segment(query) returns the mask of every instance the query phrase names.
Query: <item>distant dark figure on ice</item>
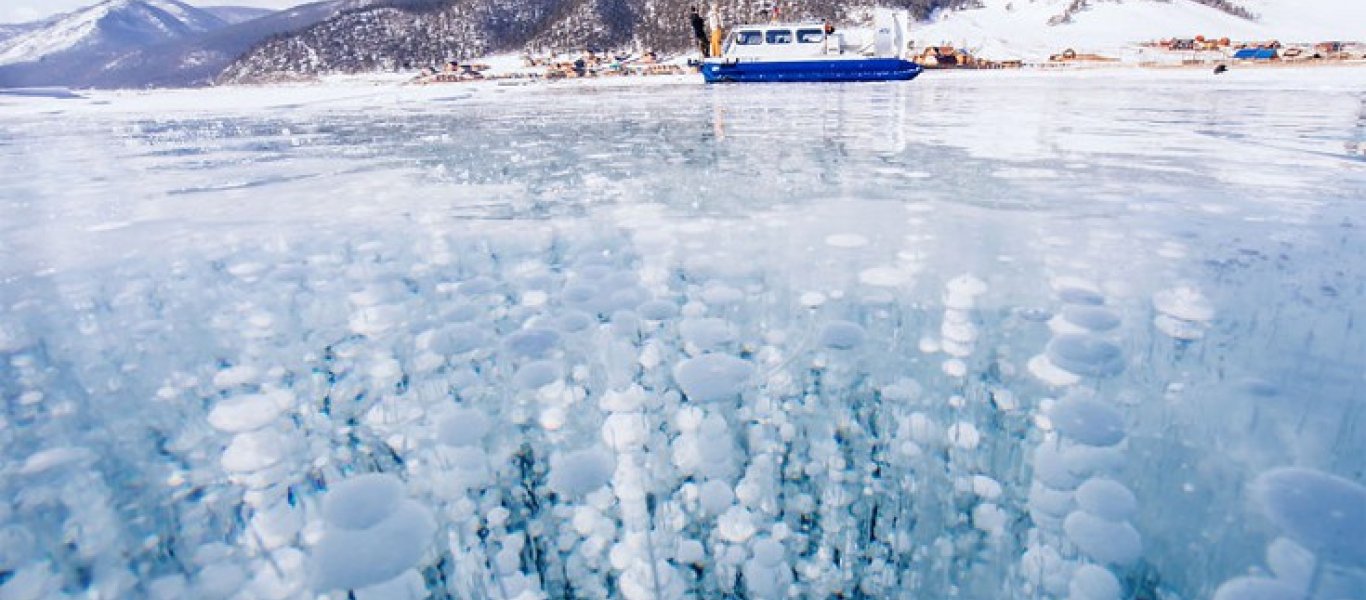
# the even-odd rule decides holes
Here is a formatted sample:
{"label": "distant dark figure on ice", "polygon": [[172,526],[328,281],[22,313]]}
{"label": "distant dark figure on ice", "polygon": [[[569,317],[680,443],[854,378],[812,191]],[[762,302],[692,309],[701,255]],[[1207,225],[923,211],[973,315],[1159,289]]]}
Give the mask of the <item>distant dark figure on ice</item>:
{"label": "distant dark figure on ice", "polygon": [[706,28],[706,24],[697,7],[693,6],[690,10],[689,21],[697,41],[700,47],[703,57],[710,57]]}
{"label": "distant dark figure on ice", "polygon": [[1227,65],[1223,64],[1219,64],[1214,68],[1213,73],[1217,75],[1217,74],[1221,74],[1227,71],[1228,69]]}

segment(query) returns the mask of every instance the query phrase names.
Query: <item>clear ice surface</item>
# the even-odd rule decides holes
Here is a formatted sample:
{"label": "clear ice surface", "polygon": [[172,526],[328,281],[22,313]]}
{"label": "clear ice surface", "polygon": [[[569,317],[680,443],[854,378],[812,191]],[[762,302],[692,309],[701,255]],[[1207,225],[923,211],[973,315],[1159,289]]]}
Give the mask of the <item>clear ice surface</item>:
{"label": "clear ice surface", "polygon": [[80,99],[0,99],[0,598],[1041,598],[1104,599],[1366,598],[1366,337],[1355,323],[1366,316],[1366,90],[1360,69],[1234,71],[1217,79],[1205,72],[929,74],[910,84],[709,86],[697,84],[402,87],[326,86],[84,94]]}

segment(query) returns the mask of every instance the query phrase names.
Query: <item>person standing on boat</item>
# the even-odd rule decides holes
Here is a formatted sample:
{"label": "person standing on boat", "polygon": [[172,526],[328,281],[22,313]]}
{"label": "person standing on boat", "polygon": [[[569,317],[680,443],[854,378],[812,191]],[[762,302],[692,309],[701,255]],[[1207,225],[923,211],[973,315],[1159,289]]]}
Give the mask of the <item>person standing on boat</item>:
{"label": "person standing on boat", "polygon": [[689,21],[704,58],[710,56],[709,51],[709,46],[707,38],[705,21],[699,13],[697,6],[692,6],[690,12]]}
{"label": "person standing on boat", "polygon": [[713,4],[710,9],[708,17],[708,23],[710,31],[710,56],[718,58],[721,54],[722,28],[721,18],[717,4]]}

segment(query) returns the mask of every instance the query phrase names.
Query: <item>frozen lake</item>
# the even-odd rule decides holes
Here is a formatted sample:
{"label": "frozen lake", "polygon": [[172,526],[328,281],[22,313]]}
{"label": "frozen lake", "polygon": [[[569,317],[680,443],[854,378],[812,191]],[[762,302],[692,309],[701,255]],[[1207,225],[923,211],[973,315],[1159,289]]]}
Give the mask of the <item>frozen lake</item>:
{"label": "frozen lake", "polygon": [[910,84],[705,86],[688,79],[507,86],[404,87],[357,82],[295,87],[80,94],[81,98],[0,97],[0,529],[0,598],[346,598],[600,598],[1366,598],[1366,233],[1366,69],[1144,72],[927,74]]}

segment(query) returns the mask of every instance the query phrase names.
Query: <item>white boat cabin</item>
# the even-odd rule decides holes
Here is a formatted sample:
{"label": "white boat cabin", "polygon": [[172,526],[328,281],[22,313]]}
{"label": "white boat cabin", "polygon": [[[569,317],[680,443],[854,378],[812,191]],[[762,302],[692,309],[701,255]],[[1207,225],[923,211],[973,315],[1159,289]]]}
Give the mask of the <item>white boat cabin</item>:
{"label": "white boat cabin", "polygon": [[[749,25],[737,27],[728,34],[723,49],[723,56],[730,58],[803,58],[840,54],[845,50],[843,33],[838,31],[827,35],[821,23],[809,24],[791,24]],[[855,49],[849,48],[850,53]]]}
{"label": "white boat cabin", "polygon": [[723,45],[723,57],[741,59],[798,59],[842,56],[847,57],[897,57],[904,31],[901,21],[905,18],[888,11],[876,15],[874,29],[837,30],[827,35],[823,23],[740,25],[729,31]]}

